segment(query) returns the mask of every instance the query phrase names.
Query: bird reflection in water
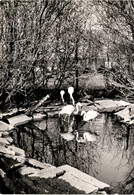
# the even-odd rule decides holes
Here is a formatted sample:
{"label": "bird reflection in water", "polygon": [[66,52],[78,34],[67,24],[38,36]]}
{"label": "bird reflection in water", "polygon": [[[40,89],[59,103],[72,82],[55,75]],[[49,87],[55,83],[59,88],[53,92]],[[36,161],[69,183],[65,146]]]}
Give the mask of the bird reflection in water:
{"label": "bird reflection in water", "polygon": [[96,141],[97,137],[98,136],[94,134],[96,133],[92,133],[87,131],[88,132],[83,131],[83,133],[81,130],[82,136],[80,136],[80,132],[77,131],[75,132],[76,136],[76,141],[79,143],[83,143]]}
{"label": "bird reflection in water", "polygon": [[62,137],[68,141],[70,141],[74,139],[75,137],[73,133],[74,118],[72,115],[71,118],[69,119],[71,119],[69,123],[65,121],[59,121],[61,122],[60,125],[60,130],[61,134],[60,132],[61,137]]}

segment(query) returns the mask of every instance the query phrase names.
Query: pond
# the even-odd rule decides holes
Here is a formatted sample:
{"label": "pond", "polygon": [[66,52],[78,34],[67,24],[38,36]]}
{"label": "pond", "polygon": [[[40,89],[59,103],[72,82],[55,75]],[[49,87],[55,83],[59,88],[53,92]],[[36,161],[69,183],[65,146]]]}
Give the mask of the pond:
{"label": "pond", "polygon": [[[14,131],[13,135],[15,143],[21,148],[25,150],[27,157],[31,157],[43,162],[49,163],[53,165],[58,166],[68,164],[92,176],[105,183],[110,184],[110,193],[133,193],[134,160],[134,128],[121,124],[115,116],[111,114],[100,114],[94,121],[90,122],[83,122],[80,116],[71,116],[68,123],[68,118],[59,118],[58,116],[45,118],[45,119],[41,121],[31,122],[24,126],[20,126],[18,130]],[[90,136],[91,140],[89,141],[80,142],[79,139],[77,141],[77,131],[80,138],[86,131]]]}

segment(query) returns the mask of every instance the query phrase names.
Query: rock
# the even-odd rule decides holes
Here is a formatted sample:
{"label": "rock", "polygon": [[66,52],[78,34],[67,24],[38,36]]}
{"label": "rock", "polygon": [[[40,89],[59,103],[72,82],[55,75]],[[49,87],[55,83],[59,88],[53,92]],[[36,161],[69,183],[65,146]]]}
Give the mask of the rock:
{"label": "rock", "polygon": [[62,170],[59,168],[57,168],[53,166],[46,168],[34,173],[29,175],[29,177],[33,177],[48,178],[55,178],[57,174],[61,172]]}
{"label": "rock", "polygon": [[99,189],[104,189],[106,187],[110,187],[109,185],[96,179],[93,177],[75,168],[68,165],[65,165],[58,167],[59,168],[67,172],[62,176],[58,178],[62,179],[65,180],[65,181],[71,183],[69,184],[75,187],[80,190],[84,190],[86,194],[87,193],[91,193]]}
{"label": "rock", "polygon": [[43,114],[37,113],[33,115],[33,120],[35,121],[42,120],[45,116],[46,118],[46,114]]}
{"label": "rock", "polygon": [[25,124],[32,120],[32,117],[28,117],[28,116],[24,114],[20,114],[20,115],[15,116],[8,119],[10,124],[14,126],[17,126]]}
{"label": "rock", "polygon": [[27,164],[34,166],[32,167],[43,168],[41,169],[51,167],[51,165],[46,163],[42,163],[34,159],[30,158],[28,158],[27,160],[26,158],[26,163],[29,163]]}
{"label": "rock", "polygon": [[7,136],[5,137],[10,144],[14,141],[13,140],[10,136]]}
{"label": "rock", "polygon": [[66,140],[69,141],[73,140],[75,136],[71,133],[69,132],[65,133],[60,133],[61,137],[62,137]]}
{"label": "rock", "polygon": [[5,138],[0,137],[0,144],[2,144],[7,145],[5,144],[9,145],[9,141]]}
{"label": "rock", "polygon": [[122,100],[118,100],[120,101],[115,101],[118,106],[126,106],[130,105],[130,103]]}
{"label": "rock", "polygon": [[128,105],[129,105],[129,103],[124,101],[117,101],[109,99],[104,99],[106,100],[101,100],[95,101],[95,105],[98,109],[99,112],[111,112],[109,113],[113,112],[116,112],[123,109]]}
{"label": "rock", "polygon": [[14,154],[13,159],[21,163],[24,163],[26,159],[25,157],[21,155],[22,156],[15,155]]}
{"label": "rock", "polygon": [[6,153],[4,155],[5,157],[10,158],[17,161],[17,162],[24,163],[26,159],[24,158],[26,157],[22,156],[15,155],[15,151],[14,154],[14,155]]}
{"label": "rock", "polygon": [[[10,116],[17,113],[18,111],[18,109],[17,108],[14,108],[10,109],[7,113],[3,113],[2,116]],[[19,112],[22,111],[26,110],[24,109],[26,108],[19,108]]]}
{"label": "rock", "polygon": [[[97,194],[107,195],[106,191],[98,191]],[[116,195],[117,195],[117,194],[116,193]]]}
{"label": "rock", "polygon": [[92,193],[98,189],[98,188],[86,182],[81,179],[76,177],[73,175],[70,174],[72,173],[66,173],[62,176],[58,178],[61,179],[69,183],[70,183],[70,185],[80,190],[82,190],[86,193],[88,193],[86,194]]}
{"label": "rock", "polygon": [[6,136],[9,135],[10,131],[3,131],[1,132],[0,133],[2,138],[2,136]]}
{"label": "rock", "polygon": [[11,146],[8,147],[8,149],[12,150],[16,153],[14,154],[25,156],[25,154],[24,150],[21,149],[17,147],[11,145]]}
{"label": "rock", "polygon": [[23,163],[18,163],[13,165],[12,165],[8,171],[7,172],[7,177],[11,177],[11,175],[19,171],[19,170],[23,165]]}
{"label": "rock", "polygon": [[14,127],[14,126],[6,123],[2,121],[0,121],[0,132],[7,131],[11,131]]}
{"label": "rock", "polygon": [[134,115],[130,115],[129,108],[130,106],[126,107],[125,109],[115,113],[114,114],[119,118],[120,122],[125,124],[132,125],[134,124],[134,117],[133,119]]}
{"label": "rock", "polygon": [[130,119],[129,110],[127,106],[126,108],[122,110],[115,113],[114,114],[118,116],[119,117],[121,118],[119,119],[124,119],[126,121],[130,121]]}
{"label": "rock", "polygon": [[25,166],[21,168],[20,168],[19,172],[23,175],[35,174],[39,174],[37,173],[41,170],[39,169],[38,169],[30,167]]}
{"label": "rock", "polygon": [[15,153],[11,148],[7,147],[5,147],[4,145],[0,147],[0,153],[6,154],[9,155],[15,155]]}

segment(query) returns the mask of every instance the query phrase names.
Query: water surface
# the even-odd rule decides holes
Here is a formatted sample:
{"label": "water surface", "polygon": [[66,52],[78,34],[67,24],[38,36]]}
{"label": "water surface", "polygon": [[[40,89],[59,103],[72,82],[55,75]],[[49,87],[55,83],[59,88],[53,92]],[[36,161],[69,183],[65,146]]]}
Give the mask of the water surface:
{"label": "water surface", "polygon": [[[82,171],[110,185],[110,193],[133,193],[134,183],[133,179],[134,173],[134,127],[128,127],[120,123],[115,115],[101,114],[92,122],[83,122],[79,116],[71,116],[69,124],[67,119],[56,117],[49,117],[41,121],[35,122],[30,123],[24,126],[20,126],[18,130],[14,134],[14,138],[17,145],[25,150],[27,157],[31,157],[43,162],[49,163],[56,166],[67,164],[77,168]],[[76,133],[74,132],[78,132],[80,137],[83,136],[83,132],[88,132],[96,137],[96,141],[88,141],[84,143],[80,143],[76,141]]]}

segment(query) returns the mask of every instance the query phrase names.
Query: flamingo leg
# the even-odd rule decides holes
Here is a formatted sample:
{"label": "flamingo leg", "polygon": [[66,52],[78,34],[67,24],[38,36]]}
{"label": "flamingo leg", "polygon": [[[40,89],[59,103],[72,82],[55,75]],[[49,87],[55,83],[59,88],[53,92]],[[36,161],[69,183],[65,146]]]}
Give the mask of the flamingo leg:
{"label": "flamingo leg", "polygon": [[66,114],[63,120],[66,122],[67,114]]}
{"label": "flamingo leg", "polygon": [[89,124],[91,130],[93,127],[93,120],[90,120],[86,122]]}
{"label": "flamingo leg", "polygon": [[68,125],[70,121],[70,115],[68,115]]}

